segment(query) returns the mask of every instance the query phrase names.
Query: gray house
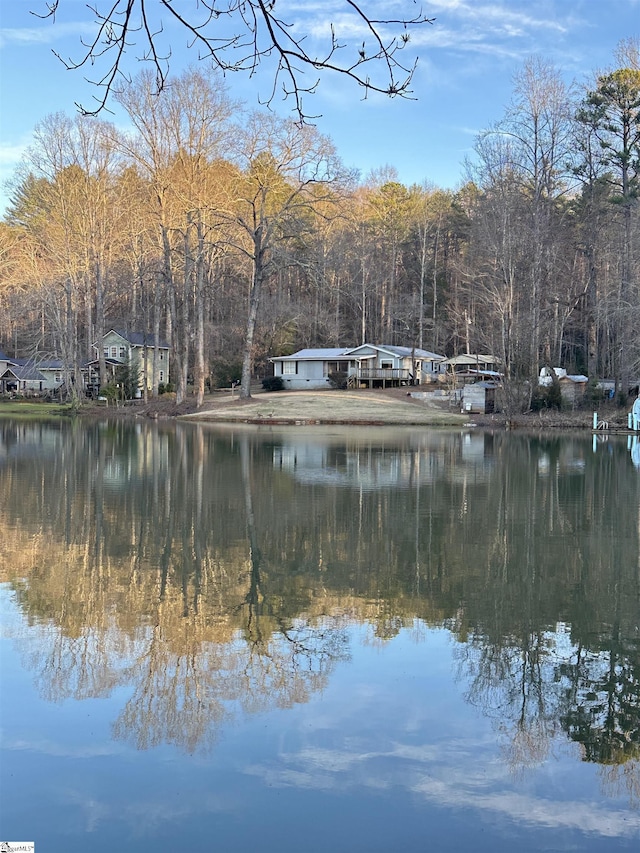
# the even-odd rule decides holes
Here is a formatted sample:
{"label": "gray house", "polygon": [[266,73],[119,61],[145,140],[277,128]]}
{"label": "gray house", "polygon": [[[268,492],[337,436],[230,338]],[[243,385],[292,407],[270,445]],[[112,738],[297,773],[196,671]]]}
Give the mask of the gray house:
{"label": "gray house", "polygon": [[303,349],[291,355],[271,358],[274,368],[274,375],[281,377],[285,388],[296,390],[329,388],[332,384],[329,378],[334,374],[345,374],[349,386],[355,388],[370,387],[397,387],[401,385],[415,385],[438,381],[444,370],[442,366],[444,356],[416,348],[368,344],[347,348]]}

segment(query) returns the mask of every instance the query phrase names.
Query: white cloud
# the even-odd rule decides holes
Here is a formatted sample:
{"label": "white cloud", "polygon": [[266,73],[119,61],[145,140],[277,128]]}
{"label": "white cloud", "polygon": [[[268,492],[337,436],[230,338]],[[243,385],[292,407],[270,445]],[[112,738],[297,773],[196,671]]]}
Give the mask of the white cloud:
{"label": "white cloud", "polygon": [[48,20],[43,20],[31,27],[5,28],[0,28],[0,48],[9,45],[25,46],[53,44],[69,37],[81,37],[89,35],[95,30],[90,21],[65,23]]}
{"label": "white cloud", "polygon": [[32,136],[29,135],[16,142],[12,142],[0,141],[0,217],[9,203],[10,195],[11,191],[9,185],[14,178],[16,170],[19,165],[26,150],[32,141]]}
{"label": "white cloud", "polygon": [[15,739],[4,744],[5,750],[18,751],[26,751],[51,756],[69,758],[92,758],[122,754],[124,749],[117,744],[112,743],[96,746],[63,744],[46,739],[37,740]]}
{"label": "white cloud", "polygon": [[[488,759],[479,763],[478,754],[488,744],[452,739],[445,745],[396,743],[383,750],[358,752],[348,742],[339,750],[308,747],[297,753],[286,753],[279,756],[277,766],[262,764],[244,768],[244,773],[261,778],[270,786],[322,790],[403,788],[439,808],[474,809],[486,815],[501,815],[521,824],[595,834],[608,838],[631,838],[640,831],[640,815],[608,807],[596,802],[575,801],[533,795],[512,790],[508,778],[508,770],[502,762]],[[384,761],[384,774],[379,773],[380,761]]]}
{"label": "white cloud", "polygon": [[21,142],[6,142],[0,141],[0,169],[5,169],[8,167],[15,167],[20,161],[26,149],[31,142],[31,137],[30,137]]}

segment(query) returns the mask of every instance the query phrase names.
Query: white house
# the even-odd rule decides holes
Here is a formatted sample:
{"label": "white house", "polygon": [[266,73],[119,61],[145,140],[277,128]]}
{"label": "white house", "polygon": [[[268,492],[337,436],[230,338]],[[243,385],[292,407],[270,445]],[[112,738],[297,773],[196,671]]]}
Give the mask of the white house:
{"label": "white house", "polygon": [[274,375],[281,377],[285,388],[296,390],[329,388],[332,384],[330,378],[332,374],[341,373],[346,375],[348,384],[352,387],[388,387],[420,384],[437,381],[443,370],[441,366],[444,356],[416,348],[366,344],[357,347],[345,348],[304,349],[288,356],[280,356],[270,359],[274,366]]}

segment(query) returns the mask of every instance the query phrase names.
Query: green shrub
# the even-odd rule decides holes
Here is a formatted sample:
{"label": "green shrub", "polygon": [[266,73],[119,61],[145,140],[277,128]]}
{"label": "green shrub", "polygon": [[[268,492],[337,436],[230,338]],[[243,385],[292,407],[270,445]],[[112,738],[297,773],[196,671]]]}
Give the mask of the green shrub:
{"label": "green shrub", "polygon": [[604,402],[606,398],[605,395],[605,391],[600,387],[598,385],[595,379],[590,379],[585,390],[584,399],[585,403],[598,405]]}
{"label": "green shrub", "polygon": [[547,408],[561,410],[563,406],[563,400],[560,383],[556,377],[554,377],[551,385],[546,389],[547,393]]}
{"label": "green shrub", "polygon": [[115,381],[119,388],[119,396],[124,399],[134,399],[140,387],[141,372],[140,367],[139,360],[136,357],[116,368],[115,375]]}
{"label": "green shrub", "polygon": [[278,391],[284,390],[284,383],[281,376],[275,376],[271,377],[267,377],[262,380],[262,386],[264,390],[269,392]]}
{"label": "green shrub", "polygon": [[554,409],[561,410],[563,405],[563,401],[560,384],[556,378],[550,386],[536,386],[533,392],[531,400],[531,411],[539,411],[545,409]]}
{"label": "green shrub", "polygon": [[99,396],[107,399],[111,403],[116,401],[120,396],[120,389],[112,382],[100,387]]}
{"label": "green shrub", "polygon": [[348,377],[348,373],[345,371],[331,371],[328,375],[329,384],[330,384],[332,388],[341,389],[347,388]]}
{"label": "green shrub", "polygon": [[242,361],[239,359],[228,359],[219,358],[212,360],[210,366],[210,387],[215,388],[229,388],[240,381],[242,373]]}

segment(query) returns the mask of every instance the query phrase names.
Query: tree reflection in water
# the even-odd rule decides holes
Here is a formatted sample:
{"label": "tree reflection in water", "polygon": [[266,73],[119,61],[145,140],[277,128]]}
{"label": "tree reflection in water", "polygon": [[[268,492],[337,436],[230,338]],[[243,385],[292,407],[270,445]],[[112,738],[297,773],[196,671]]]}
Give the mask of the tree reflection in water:
{"label": "tree reflection in water", "polygon": [[289,433],[282,436],[187,427],[100,425],[88,428],[4,422],[1,427],[0,497],[8,544],[0,565],[31,625],[39,625],[37,649],[31,631],[21,641],[43,695],[54,701],[103,695],[127,685],[132,693],[114,724],[114,735],[145,749],[167,741],[189,752],[212,747],[223,726],[237,714],[303,703],[326,685],[336,664],[349,658],[348,625],[370,624],[372,641],[384,643],[405,628],[419,634],[422,626],[447,626],[457,641],[458,669],[468,700],[490,716],[503,740],[506,761],[516,773],[543,761],[561,732],[580,747],[584,760],[599,763],[605,784],[622,787],[638,803],[640,732],[640,574],[638,570],[638,475],[623,444],[592,454],[589,439],[411,432],[337,436]]}

